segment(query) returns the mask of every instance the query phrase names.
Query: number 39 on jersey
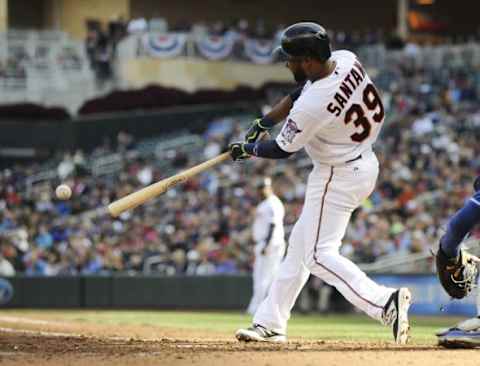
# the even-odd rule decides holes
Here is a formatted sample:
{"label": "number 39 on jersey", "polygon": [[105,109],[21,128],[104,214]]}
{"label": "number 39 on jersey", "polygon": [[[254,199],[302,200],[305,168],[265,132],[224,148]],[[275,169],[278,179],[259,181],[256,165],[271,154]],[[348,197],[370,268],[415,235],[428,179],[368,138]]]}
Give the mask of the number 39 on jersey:
{"label": "number 39 on jersey", "polygon": [[[372,123],[381,123],[384,118],[384,108],[380,97],[375,87],[372,83],[367,83],[361,92],[362,94],[361,103],[354,103],[346,110],[344,120],[345,125],[349,125],[352,123],[356,127],[356,131],[350,135],[352,141],[360,143],[369,137],[372,127]],[[338,117],[346,106],[350,97],[363,80],[365,76],[365,72],[359,62],[355,62],[351,72],[345,78],[334,98],[335,102],[328,103],[327,110]]]}

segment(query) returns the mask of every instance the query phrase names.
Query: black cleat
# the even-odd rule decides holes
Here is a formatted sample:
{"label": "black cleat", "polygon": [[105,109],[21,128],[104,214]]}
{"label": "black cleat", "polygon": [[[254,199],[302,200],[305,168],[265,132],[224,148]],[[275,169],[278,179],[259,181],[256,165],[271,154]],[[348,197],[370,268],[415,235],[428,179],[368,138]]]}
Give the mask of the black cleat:
{"label": "black cleat", "polygon": [[408,311],[411,304],[412,297],[408,288],[401,288],[393,293],[385,305],[382,316],[383,324],[392,326],[394,339],[397,344],[406,344],[409,339],[409,332],[410,328],[408,318]]}

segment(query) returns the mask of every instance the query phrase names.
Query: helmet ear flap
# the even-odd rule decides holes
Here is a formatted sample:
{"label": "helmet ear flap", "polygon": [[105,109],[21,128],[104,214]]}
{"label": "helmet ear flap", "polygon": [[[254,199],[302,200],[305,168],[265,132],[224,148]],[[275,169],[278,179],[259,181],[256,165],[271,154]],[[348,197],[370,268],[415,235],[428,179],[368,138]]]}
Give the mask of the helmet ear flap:
{"label": "helmet ear flap", "polygon": [[272,53],[272,61],[278,63],[287,62],[289,58],[289,56],[284,50],[282,47],[283,46],[279,46],[275,48]]}
{"label": "helmet ear flap", "polygon": [[329,43],[329,37],[326,31],[324,30],[325,31],[321,31],[317,32],[315,36],[319,39],[323,41],[328,41]]}

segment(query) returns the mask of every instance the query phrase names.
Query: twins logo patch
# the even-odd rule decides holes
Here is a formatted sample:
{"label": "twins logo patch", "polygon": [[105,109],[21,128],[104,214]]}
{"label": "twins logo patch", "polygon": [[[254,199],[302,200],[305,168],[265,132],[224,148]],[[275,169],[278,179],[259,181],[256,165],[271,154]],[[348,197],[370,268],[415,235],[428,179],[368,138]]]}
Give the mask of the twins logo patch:
{"label": "twins logo patch", "polygon": [[298,133],[302,132],[298,127],[296,123],[291,119],[289,119],[283,128],[281,132],[281,134],[285,141],[289,142],[287,143],[292,143],[295,137]]}

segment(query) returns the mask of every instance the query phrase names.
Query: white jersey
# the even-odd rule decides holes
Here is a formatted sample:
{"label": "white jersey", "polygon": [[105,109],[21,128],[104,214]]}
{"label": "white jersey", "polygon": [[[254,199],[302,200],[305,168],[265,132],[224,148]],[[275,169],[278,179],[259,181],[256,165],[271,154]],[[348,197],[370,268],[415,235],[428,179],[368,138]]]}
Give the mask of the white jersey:
{"label": "white jersey", "polygon": [[380,131],[384,117],[384,108],[380,97],[375,87],[354,53],[344,50],[333,52],[330,60],[336,63],[335,70],[328,76],[313,82],[309,81],[305,84],[300,97],[296,100],[282,129],[276,140],[279,146],[285,151],[294,152],[304,148],[313,161],[331,165],[339,164],[356,158],[364,152],[370,150]]}
{"label": "white jersey", "polygon": [[272,246],[282,245],[285,241],[284,236],[285,235],[283,222],[285,213],[285,210],[282,202],[276,195],[272,194],[258,205],[256,211],[253,226],[253,237],[256,243],[264,245],[269,231],[270,226],[273,222],[275,226],[271,239],[270,244]]}

